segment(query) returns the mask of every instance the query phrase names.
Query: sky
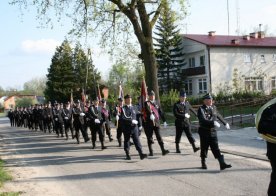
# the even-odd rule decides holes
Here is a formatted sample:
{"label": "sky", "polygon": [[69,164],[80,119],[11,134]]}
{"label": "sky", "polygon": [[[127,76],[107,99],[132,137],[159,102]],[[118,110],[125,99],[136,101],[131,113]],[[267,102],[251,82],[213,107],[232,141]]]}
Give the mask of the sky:
{"label": "sky", "polygon": [[[0,36],[0,87],[7,89],[13,88],[22,89],[25,82],[29,81],[33,78],[45,76],[50,65],[56,47],[60,45],[67,35],[72,26],[68,21],[64,20],[60,23],[54,24],[54,28],[38,28],[39,23],[36,19],[36,11],[31,9],[24,11],[24,15],[21,15],[18,7],[9,5],[8,0],[2,0],[0,3],[0,11],[1,15],[0,20],[1,27]],[[247,34],[251,32],[262,24],[262,29],[266,29],[269,34],[276,36],[276,0],[228,0],[229,10],[229,35],[240,35]],[[224,35],[228,35],[228,25],[227,0],[189,0],[189,5],[187,8],[188,14],[186,18],[178,23],[181,33],[198,34],[206,34],[210,31],[216,31],[216,34]],[[97,44],[96,46],[97,41],[90,37],[88,41],[93,49],[93,59],[95,65],[105,79],[112,64],[108,55],[103,52]],[[80,40],[83,44],[84,39]]]}

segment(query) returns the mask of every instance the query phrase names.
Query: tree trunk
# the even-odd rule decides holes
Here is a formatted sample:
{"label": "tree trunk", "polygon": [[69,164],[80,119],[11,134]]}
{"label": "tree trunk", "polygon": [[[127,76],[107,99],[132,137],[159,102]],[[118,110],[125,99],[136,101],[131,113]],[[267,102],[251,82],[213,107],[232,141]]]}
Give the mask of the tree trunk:
{"label": "tree trunk", "polygon": [[156,99],[157,100],[159,101],[159,89],[157,75],[157,66],[156,59],[153,47],[152,38],[147,38],[145,43],[141,45],[142,51],[142,56],[144,61],[145,71],[145,79],[148,87],[148,91],[154,90]]}

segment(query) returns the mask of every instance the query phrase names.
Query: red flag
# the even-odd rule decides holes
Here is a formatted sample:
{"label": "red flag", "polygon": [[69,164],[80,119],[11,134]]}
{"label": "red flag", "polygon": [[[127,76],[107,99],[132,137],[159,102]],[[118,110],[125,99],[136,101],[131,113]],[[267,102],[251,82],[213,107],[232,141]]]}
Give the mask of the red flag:
{"label": "red flag", "polygon": [[143,78],[141,86],[141,94],[140,99],[141,113],[143,114],[144,120],[146,117],[146,108],[145,103],[147,100],[147,88],[146,83],[144,78]]}
{"label": "red flag", "polygon": [[98,95],[97,96],[99,101],[102,99],[100,90],[99,85],[99,83],[97,87],[98,89]]}

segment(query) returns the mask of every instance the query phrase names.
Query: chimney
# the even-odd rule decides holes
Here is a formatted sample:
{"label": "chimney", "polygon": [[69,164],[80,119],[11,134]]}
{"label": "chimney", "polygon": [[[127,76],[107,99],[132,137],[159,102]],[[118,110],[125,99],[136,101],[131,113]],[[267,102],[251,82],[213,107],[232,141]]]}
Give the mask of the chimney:
{"label": "chimney", "polygon": [[209,31],[208,34],[208,36],[215,36],[215,32],[217,31]]}
{"label": "chimney", "polygon": [[252,32],[254,33],[250,33],[250,37],[253,38],[257,39],[258,37],[258,33],[256,32]]}
{"label": "chimney", "polygon": [[250,40],[250,36],[248,35],[243,35],[243,40]]}
{"label": "chimney", "polygon": [[234,39],[230,41],[232,42],[231,43],[236,45],[239,44],[239,40],[238,39]]}
{"label": "chimney", "polygon": [[265,36],[265,32],[263,31],[258,31],[258,38],[259,38],[263,39]]}

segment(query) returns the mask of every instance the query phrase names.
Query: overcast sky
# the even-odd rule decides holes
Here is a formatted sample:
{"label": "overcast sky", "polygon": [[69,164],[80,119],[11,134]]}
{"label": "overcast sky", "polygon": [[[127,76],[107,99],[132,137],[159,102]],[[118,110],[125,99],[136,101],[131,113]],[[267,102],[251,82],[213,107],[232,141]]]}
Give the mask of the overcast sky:
{"label": "overcast sky", "polygon": [[[0,86],[5,89],[10,87],[22,89],[24,82],[28,81],[33,78],[45,76],[50,65],[55,49],[65,38],[67,33],[71,27],[70,24],[63,21],[63,25],[55,25],[54,29],[45,29],[37,28],[38,22],[35,18],[36,16],[34,11],[26,12],[22,17],[17,7],[9,5],[6,0],[0,2],[0,11],[1,15],[0,20],[1,27],[0,42],[0,59]],[[263,29],[266,25],[270,34],[276,35],[276,0],[229,0],[230,27],[229,25],[230,34],[234,35],[240,32],[240,34],[249,33],[261,23]],[[188,15],[185,20],[181,21],[179,27],[182,33],[199,34],[206,34],[209,30],[214,30],[219,34],[228,34],[227,0],[189,0]],[[111,67],[111,63],[107,55],[100,55],[101,51],[98,46],[92,44],[95,52],[93,57],[95,66],[101,71],[102,75],[107,75],[108,71]],[[95,43],[95,40],[90,39],[88,43]]]}

